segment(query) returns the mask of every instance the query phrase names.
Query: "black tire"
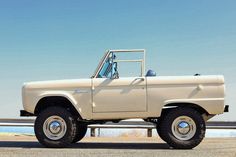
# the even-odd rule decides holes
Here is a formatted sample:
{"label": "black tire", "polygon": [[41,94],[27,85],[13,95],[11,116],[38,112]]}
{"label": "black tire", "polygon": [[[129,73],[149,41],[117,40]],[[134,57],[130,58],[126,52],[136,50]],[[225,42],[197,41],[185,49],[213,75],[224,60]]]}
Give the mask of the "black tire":
{"label": "black tire", "polygon": [[[191,108],[185,108],[179,107],[169,111],[162,119],[161,124],[159,129],[160,133],[162,139],[167,142],[167,144],[175,149],[191,149],[195,147],[200,144],[200,143],[203,139],[205,136],[205,130],[206,130],[205,126],[205,122],[200,113],[195,110]],[[173,133],[172,128],[172,123],[174,123],[175,119],[176,119],[181,116],[183,116],[190,117],[195,124],[195,132],[196,133],[192,132],[193,134],[191,138],[185,140],[177,138]]]}
{"label": "black tire", "polygon": [[162,118],[158,119],[158,122],[156,128],[158,134],[160,138],[164,141],[166,141],[164,138],[166,137],[162,134],[164,134],[161,129],[162,125],[162,119],[160,119]]}
{"label": "black tire", "polygon": [[87,125],[82,123],[77,123],[77,124],[76,134],[72,142],[73,143],[75,143],[79,141],[86,135],[87,129]]}
{"label": "black tire", "polygon": [[164,141],[166,141],[165,136],[164,137],[165,132],[163,132],[161,128],[163,127],[163,119],[167,113],[171,111],[173,109],[169,109],[167,110],[163,110],[162,112],[162,116],[158,118],[157,124],[156,127],[157,132],[160,138]]}
{"label": "black tire", "polygon": [[[57,148],[68,147],[71,143],[75,136],[76,130],[76,121],[74,117],[72,115],[67,109],[60,107],[49,107],[44,110],[40,112],[36,119],[34,128],[35,134],[38,140],[43,146],[53,148]],[[65,129],[63,137],[62,137],[59,139],[51,139],[47,137],[44,131],[44,123],[46,123],[45,121],[52,116],[56,116],[59,117],[64,120],[64,121],[66,125],[66,129]]]}

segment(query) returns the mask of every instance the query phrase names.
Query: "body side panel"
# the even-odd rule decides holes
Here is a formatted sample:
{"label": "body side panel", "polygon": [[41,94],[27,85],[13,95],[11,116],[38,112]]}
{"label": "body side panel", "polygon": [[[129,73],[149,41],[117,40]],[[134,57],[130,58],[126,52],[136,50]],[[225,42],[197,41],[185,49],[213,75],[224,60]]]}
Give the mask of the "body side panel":
{"label": "body side panel", "polygon": [[138,117],[142,117],[143,115],[139,113],[147,113],[146,92],[146,79],[144,78],[129,77],[131,78],[108,79],[104,78],[97,78],[93,79],[93,118],[96,119],[104,118],[105,119],[118,119]]}

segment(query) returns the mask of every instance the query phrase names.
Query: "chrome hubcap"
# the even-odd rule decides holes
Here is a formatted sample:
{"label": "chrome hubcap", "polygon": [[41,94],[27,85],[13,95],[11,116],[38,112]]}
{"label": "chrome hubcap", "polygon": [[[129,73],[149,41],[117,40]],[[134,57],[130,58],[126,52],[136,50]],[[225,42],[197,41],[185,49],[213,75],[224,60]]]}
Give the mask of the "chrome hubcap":
{"label": "chrome hubcap", "polygon": [[43,131],[47,138],[51,139],[52,140],[57,140],[61,139],[65,135],[67,128],[66,121],[65,123],[64,119],[58,116],[52,116],[47,119],[46,120],[43,125]]}
{"label": "chrome hubcap", "polygon": [[183,121],[179,123],[177,127],[178,132],[183,135],[187,134],[190,130],[190,126],[187,122]]}
{"label": "chrome hubcap", "polygon": [[188,140],[190,139],[195,135],[196,131],[196,125],[193,119],[187,116],[182,116],[178,117],[173,121],[172,126],[172,132],[175,137],[180,140]]}
{"label": "chrome hubcap", "polygon": [[59,122],[55,121],[54,121],[49,125],[49,129],[51,133],[56,134],[61,130],[61,126]]}

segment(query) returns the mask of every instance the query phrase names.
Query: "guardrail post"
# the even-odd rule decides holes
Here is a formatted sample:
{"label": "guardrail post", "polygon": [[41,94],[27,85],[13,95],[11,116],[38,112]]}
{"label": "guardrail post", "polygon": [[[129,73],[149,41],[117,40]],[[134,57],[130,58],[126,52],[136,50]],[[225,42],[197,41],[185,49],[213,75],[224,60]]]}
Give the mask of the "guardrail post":
{"label": "guardrail post", "polygon": [[147,137],[152,137],[152,130],[153,129],[149,128],[147,130]]}
{"label": "guardrail post", "polygon": [[97,136],[100,137],[100,128],[98,128],[98,132]]}
{"label": "guardrail post", "polygon": [[91,134],[90,132],[91,137],[95,137],[96,133],[96,128],[91,128]]}

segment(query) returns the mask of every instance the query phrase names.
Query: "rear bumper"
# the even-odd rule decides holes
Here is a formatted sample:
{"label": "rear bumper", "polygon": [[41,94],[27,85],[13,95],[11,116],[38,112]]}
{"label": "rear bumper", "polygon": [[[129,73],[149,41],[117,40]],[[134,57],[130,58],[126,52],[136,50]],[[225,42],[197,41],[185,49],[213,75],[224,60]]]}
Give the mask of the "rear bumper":
{"label": "rear bumper", "polygon": [[35,116],[35,115],[31,113],[24,110],[20,110],[20,116],[22,117],[26,117]]}
{"label": "rear bumper", "polygon": [[229,105],[225,105],[224,110],[224,112],[229,112]]}

